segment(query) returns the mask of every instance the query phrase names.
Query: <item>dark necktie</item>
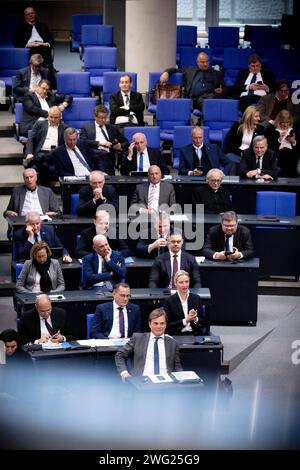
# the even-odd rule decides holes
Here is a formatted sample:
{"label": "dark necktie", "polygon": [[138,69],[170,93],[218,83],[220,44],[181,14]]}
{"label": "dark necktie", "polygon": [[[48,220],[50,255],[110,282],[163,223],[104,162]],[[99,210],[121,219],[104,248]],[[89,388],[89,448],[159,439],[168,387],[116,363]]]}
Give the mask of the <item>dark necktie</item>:
{"label": "dark necktie", "polygon": [[259,169],[260,169],[260,158],[256,158],[256,168]]}
{"label": "dark necktie", "polygon": [[[254,73],[250,83],[250,86],[252,83],[256,83],[256,80],[257,74]],[[254,94],[254,90],[250,89],[249,88],[248,95],[252,95]]]}
{"label": "dark necktie", "polygon": [[76,156],[82,165],[89,171],[91,171],[91,169],[87,162],[86,161],[74,147],[74,150],[73,150]]}
{"label": "dark necktie", "polygon": [[226,235],[225,238],[225,251],[229,252],[231,251],[230,248],[229,241],[231,237],[231,235]]}
{"label": "dark necktie", "polygon": [[129,106],[129,98],[128,94],[125,94],[124,96],[125,100],[124,104],[127,106]]}
{"label": "dark necktie", "polygon": [[107,141],[109,141],[109,137],[103,126],[99,126],[103,135]]}
{"label": "dark necktie", "polygon": [[125,329],[124,314],[123,309],[122,307],[118,307],[119,313],[119,324],[120,334],[123,339],[125,336]]}
{"label": "dark necktie", "polygon": [[176,253],[173,257],[173,264],[172,281],[172,288],[175,288],[174,278],[176,273],[178,270],[178,263],[177,256]]}
{"label": "dark necktie", "polygon": [[143,169],[143,152],[141,152],[140,155],[139,164],[138,171],[141,171],[142,173]]}
{"label": "dark necktie", "polygon": [[159,374],[160,372],[159,361],[159,357],[158,340],[161,338],[159,337],[155,337],[154,350],[154,374]]}
{"label": "dark necktie", "polygon": [[53,335],[53,329],[49,323],[48,324],[47,319],[44,319],[45,323],[45,325],[48,331],[51,336]]}
{"label": "dark necktie", "polygon": [[34,233],[34,237],[35,243],[39,241],[39,238],[37,233]]}

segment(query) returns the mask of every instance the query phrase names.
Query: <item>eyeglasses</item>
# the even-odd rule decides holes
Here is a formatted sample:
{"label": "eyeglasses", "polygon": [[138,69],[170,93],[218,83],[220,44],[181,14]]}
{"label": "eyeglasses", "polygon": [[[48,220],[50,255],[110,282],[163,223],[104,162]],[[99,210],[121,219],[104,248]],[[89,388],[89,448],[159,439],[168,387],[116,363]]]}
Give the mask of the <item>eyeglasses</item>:
{"label": "eyeglasses", "polygon": [[209,179],[210,182],[219,183],[223,182],[222,181],[221,179]]}

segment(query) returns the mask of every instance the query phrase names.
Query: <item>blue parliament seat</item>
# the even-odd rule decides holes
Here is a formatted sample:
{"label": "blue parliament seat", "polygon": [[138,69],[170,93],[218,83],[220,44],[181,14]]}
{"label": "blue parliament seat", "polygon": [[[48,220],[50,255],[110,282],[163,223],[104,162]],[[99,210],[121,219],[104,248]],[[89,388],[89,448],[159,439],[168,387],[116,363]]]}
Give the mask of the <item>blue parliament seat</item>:
{"label": "blue parliament seat", "polygon": [[239,27],[218,26],[214,27],[208,27],[208,44],[212,51],[212,62],[215,64],[223,65],[224,59],[224,50],[227,48],[237,48],[239,45]]}
{"label": "blue parliament seat", "polygon": [[151,147],[155,148],[160,149],[160,128],[157,126],[144,126],[140,127],[136,126],[137,127],[125,127],[124,130],[124,136],[130,143],[132,140],[132,136],[136,133],[140,132],[146,135],[147,139],[148,146]]}
{"label": "blue parliament seat", "polygon": [[63,111],[63,120],[69,127],[73,127],[79,130],[84,122],[94,122],[94,109],[97,103],[97,98],[74,98],[71,106],[67,108]]}
{"label": "blue parliament seat", "polygon": [[0,48],[5,47],[10,48],[14,47],[13,42],[14,44],[14,36],[16,28],[20,22],[20,15],[16,13],[5,13],[1,12],[0,19]]}
{"label": "blue parliament seat", "polygon": [[70,39],[70,52],[78,52],[81,42],[81,29],[83,25],[96,24],[102,24],[102,15],[90,14],[73,14],[71,18],[72,25],[72,29]]}
{"label": "blue parliament seat", "polygon": [[79,199],[79,193],[72,193],[70,197],[70,214],[74,215],[75,217],[77,214],[77,210]]}
{"label": "blue parliament seat", "polygon": [[103,76],[104,72],[116,71],[117,67],[116,63],[117,59],[117,48],[113,47],[103,47],[98,46],[94,47],[86,47],[84,51],[84,70],[90,72],[90,83],[92,88],[103,89]]}
{"label": "blue parliament seat", "polygon": [[180,50],[179,68],[191,67],[195,67],[198,54],[202,52],[203,52],[208,55],[210,63],[212,63],[213,59],[212,53],[213,53],[212,49],[208,48],[190,47],[181,47]]}
{"label": "blue parliament seat", "polygon": [[[194,126],[175,126],[174,129],[173,152],[173,168],[177,169],[179,168],[180,150],[183,147],[188,145],[192,143],[192,139],[191,132]],[[204,126],[203,128],[204,134],[204,143],[209,143],[209,128]]]}
{"label": "blue parliament seat", "polygon": [[248,57],[255,52],[253,49],[247,48],[243,49],[235,48],[226,48],[224,51],[224,82],[227,87],[232,87],[234,84],[239,70],[244,69],[248,67]]}
{"label": "blue parliament seat", "polygon": [[288,192],[264,191],[258,191],[256,194],[256,215],[261,215],[278,216],[295,217],[296,215],[296,193]]}
{"label": "blue parliament seat", "polygon": [[137,72],[130,72],[114,71],[112,72],[103,72],[103,102],[108,108],[109,104],[109,99],[111,94],[119,91],[119,85],[120,77],[126,74],[130,76],[132,80],[132,91],[137,91]]}
{"label": "blue parliament seat", "polygon": [[93,337],[91,336],[92,322],[94,317],[94,313],[90,313],[86,315],[86,325],[87,335],[87,339],[91,339]]}
{"label": "blue parliament seat", "polygon": [[188,125],[190,124],[191,110],[192,104],[190,99],[179,98],[181,99],[158,99],[157,104],[156,118],[157,124],[160,128],[160,139],[166,141],[173,142],[174,134],[174,126]]}
{"label": "blue parliament seat", "polygon": [[205,99],[203,106],[203,125],[209,127],[209,137],[210,141],[219,143],[222,142],[222,129],[230,128],[234,122],[238,119],[238,100],[228,99]]}
{"label": "blue parliament seat", "polygon": [[10,48],[0,47],[0,81],[4,81],[7,89],[11,90],[12,86],[12,77],[17,75],[17,73],[20,69],[28,66],[29,60],[29,48]]}
{"label": "blue parliament seat", "polygon": [[89,46],[102,46],[113,47],[113,26],[105,24],[93,25],[83,25],[81,29],[82,33],[81,36],[81,44],[82,48]]}
{"label": "blue parliament seat", "polygon": [[195,47],[197,44],[197,26],[187,25],[177,25],[176,32],[176,61],[178,65],[180,58],[180,54],[181,48],[186,47]]}
{"label": "blue parliament seat", "polygon": [[57,92],[61,94],[66,94],[70,95],[74,97],[90,97],[90,72],[59,72],[56,74],[57,86]]}
{"label": "blue parliament seat", "polygon": [[[156,104],[152,103],[152,102],[155,86],[159,81],[160,76],[162,72],[149,72],[148,93],[149,100],[148,107],[148,112],[155,114],[156,112]],[[183,87],[183,73],[177,72],[170,76],[168,83],[177,84],[178,84]]]}

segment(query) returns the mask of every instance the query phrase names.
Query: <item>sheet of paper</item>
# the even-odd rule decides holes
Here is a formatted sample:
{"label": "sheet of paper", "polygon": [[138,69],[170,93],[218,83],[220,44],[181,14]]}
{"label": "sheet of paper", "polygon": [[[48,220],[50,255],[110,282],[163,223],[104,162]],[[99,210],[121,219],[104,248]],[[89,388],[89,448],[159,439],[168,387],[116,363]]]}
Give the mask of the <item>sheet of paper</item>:
{"label": "sheet of paper", "polygon": [[169,374],[161,374],[159,375],[150,375],[148,376],[150,380],[154,383],[168,383],[173,382],[173,380]]}

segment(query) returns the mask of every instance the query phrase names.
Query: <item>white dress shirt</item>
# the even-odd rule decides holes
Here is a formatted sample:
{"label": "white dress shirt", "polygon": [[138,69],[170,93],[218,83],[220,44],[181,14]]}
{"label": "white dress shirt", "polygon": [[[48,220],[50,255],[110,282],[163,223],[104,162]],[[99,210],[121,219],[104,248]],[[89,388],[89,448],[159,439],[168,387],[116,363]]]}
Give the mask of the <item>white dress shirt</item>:
{"label": "white dress shirt", "polygon": [[96,138],[95,140],[99,142],[100,146],[99,144],[98,148],[103,151],[108,152],[110,151],[108,147],[105,147],[100,144],[103,143],[107,141],[107,139],[103,133],[101,129],[101,127],[103,128],[104,132],[107,136],[109,138],[108,132],[105,125],[103,126],[99,126],[95,120],[95,126]]}
{"label": "white dress shirt", "polygon": [[[79,161],[73,150],[72,150],[67,146],[66,145],[66,149],[69,156],[71,160],[74,170],[74,175],[78,177],[86,176],[90,174],[89,170]],[[75,148],[78,153],[85,159],[78,147],[76,146]]]}
{"label": "white dress shirt", "polygon": [[53,126],[49,124],[47,134],[43,145],[41,150],[47,150],[47,151],[51,150],[51,146],[53,146],[57,147],[58,143],[58,127],[57,125]]}
{"label": "white dress shirt", "polygon": [[38,196],[38,187],[33,191],[27,190],[25,196],[23,207],[21,211],[21,216],[25,216],[28,212],[33,211],[38,212],[41,216],[43,213]]}

